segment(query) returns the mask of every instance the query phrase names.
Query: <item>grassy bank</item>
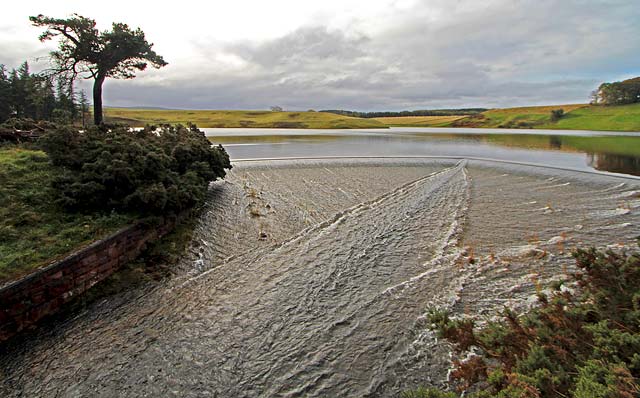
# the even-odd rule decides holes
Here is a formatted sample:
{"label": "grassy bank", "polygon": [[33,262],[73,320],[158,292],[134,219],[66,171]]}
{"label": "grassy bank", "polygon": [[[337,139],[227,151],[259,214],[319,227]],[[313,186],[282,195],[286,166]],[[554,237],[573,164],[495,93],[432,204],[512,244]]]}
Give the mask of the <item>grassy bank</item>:
{"label": "grassy bank", "polygon": [[[459,127],[482,128],[514,128],[625,131],[640,131],[640,104],[617,106],[594,106],[583,104],[559,105],[494,109],[476,115],[462,116],[420,116],[361,118],[322,112],[223,111],[209,110],[169,110],[114,108],[105,108],[107,122],[119,122],[138,127],[148,124],[168,123],[172,124],[192,122],[203,128],[269,128],[332,129],[406,127]],[[550,121],[551,110],[564,110],[564,116],[555,122]]]}
{"label": "grassy bank", "polygon": [[586,106],[583,104],[573,104],[569,105],[559,105],[532,107],[524,107],[500,109],[494,109],[482,113],[486,127],[495,127],[514,128],[531,126],[532,127],[539,127],[550,123],[550,115],[552,110],[562,109],[566,114]]}
{"label": "grassy bank", "polygon": [[[574,130],[631,131],[640,131],[640,104],[617,106],[596,106],[581,104],[497,109],[490,110],[478,115],[470,116],[453,121],[441,127],[510,128],[561,129]],[[551,110],[562,109],[565,114],[557,122],[550,121]]]}
{"label": "grassy bank", "polygon": [[44,152],[14,147],[0,147],[0,237],[0,284],[17,278],[55,259],[63,257],[73,251],[122,227],[131,221],[134,217],[118,214],[89,215],[64,213],[54,202],[54,194],[51,187],[51,182],[55,174],[55,170]]}
{"label": "grassy bank", "polygon": [[106,108],[105,113],[107,122],[120,122],[139,127],[149,124],[158,124],[162,123],[177,124],[195,123],[198,127],[207,128],[303,128],[315,129],[386,128],[386,125],[376,120],[350,117],[322,112],[281,112],[259,111],[229,111],[207,110],[160,110],[117,108]]}
{"label": "grassy bank", "polygon": [[640,103],[635,104],[618,106],[590,106],[576,109],[561,119],[550,128],[565,129],[608,130],[619,131],[640,131]]}

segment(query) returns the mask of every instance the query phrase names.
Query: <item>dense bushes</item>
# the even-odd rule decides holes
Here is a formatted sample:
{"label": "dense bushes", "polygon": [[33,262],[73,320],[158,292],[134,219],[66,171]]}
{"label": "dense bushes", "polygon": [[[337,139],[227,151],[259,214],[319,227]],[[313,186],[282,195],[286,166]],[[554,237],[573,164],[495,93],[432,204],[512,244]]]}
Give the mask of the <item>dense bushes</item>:
{"label": "dense bushes", "polygon": [[[432,310],[430,320],[440,336],[453,342],[457,352],[462,353],[476,348],[480,355],[468,355],[465,360],[454,361],[455,371],[451,374],[463,389],[471,388],[475,397],[583,397],[604,398],[640,396],[639,380],[640,376],[640,253],[626,254],[609,251],[605,253],[592,250],[578,250],[574,255],[581,271],[574,276],[573,285],[558,284],[550,295],[539,294],[539,306],[526,315],[519,317],[506,309],[502,315],[502,321],[489,323],[481,329],[476,328],[474,319],[452,319],[446,312]],[[436,396],[432,390],[424,390],[425,394],[413,396]]]}
{"label": "dense bushes", "polygon": [[209,182],[225,176],[225,169],[231,168],[228,155],[221,146],[212,147],[202,132],[194,126],[189,127],[163,125],[159,127],[150,126],[138,131],[132,131],[126,126],[117,126],[107,130],[94,128],[81,132],[71,127],[62,127],[44,135],[40,141],[54,165],[62,170],[53,183],[58,195],[58,201],[67,208],[86,211],[136,211],[146,214],[163,214],[180,211],[192,207],[204,199]]}

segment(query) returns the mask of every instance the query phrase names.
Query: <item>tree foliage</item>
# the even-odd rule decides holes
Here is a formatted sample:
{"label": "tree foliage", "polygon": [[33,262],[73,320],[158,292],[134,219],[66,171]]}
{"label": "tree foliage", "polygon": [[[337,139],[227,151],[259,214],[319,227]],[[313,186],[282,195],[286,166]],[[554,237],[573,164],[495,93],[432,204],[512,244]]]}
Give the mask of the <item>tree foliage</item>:
{"label": "tree foliage", "polygon": [[620,82],[602,83],[594,94],[592,94],[593,102],[605,105],[620,105],[640,102],[640,77],[626,80]]}
{"label": "tree foliage", "polygon": [[37,120],[55,121],[69,123],[75,121],[79,115],[79,111],[72,86],[67,85],[51,77],[31,73],[27,62],[23,62],[19,68],[8,71],[4,65],[0,65],[0,124],[11,118],[23,118]]}
{"label": "tree foliage", "polygon": [[454,362],[453,378],[459,381],[461,389],[485,390],[471,394],[476,397],[577,397],[628,398],[640,396],[640,253],[600,252],[593,249],[579,250],[574,253],[580,271],[572,277],[576,290],[559,283],[551,295],[539,294],[539,307],[520,317],[506,309],[502,314],[502,321],[492,321],[479,330],[473,318],[453,319],[445,311],[431,310],[430,319],[439,336],[454,342],[458,354],[476,348],[482,352]]}
{"label": "tree foliage", "polygon": [[231,168],[228,155],[222,146],[212,147],[202,131],[194,127],[163,125],[159,127],[149,126],[139,131],[132,131],[126,126],[113,127],[105,133],[103,129],[92,127],[83,132],[69,127],[61,127],[43,136],[40,141],[54,165],[60,167],[60,173],[53,184],[58,194],[58,201],[67,208],[85,211],[109,211],[113,209],[151,214],[163,214],[182,211],[204,201],[209,182],[225,176],[225,169]]}
{"label": "tree foliage", "polygon": [[33,16],[29,18],[34,26],[47,28],[38,38],[43,41],[59,38],[59,49],[50,53],[54,67],[49,73],[65,77],[69,82],[79,76],[94,79],[93,95],[94,107],[94,121],[96,125],[102,124],[102,86],[106,78],[127,79],[134,78],[137,71],[144,71],[149,63],[157,68],[167,65],[163,58],[152,50],[153,45],[147,42],[143,31],[138,28],[134,30],[124,23],[112,23],[112,30],[100,31],[96,28],[96,22],[92,19],[75,14],[71,18],[64,19],[47,17],[43,15]]}

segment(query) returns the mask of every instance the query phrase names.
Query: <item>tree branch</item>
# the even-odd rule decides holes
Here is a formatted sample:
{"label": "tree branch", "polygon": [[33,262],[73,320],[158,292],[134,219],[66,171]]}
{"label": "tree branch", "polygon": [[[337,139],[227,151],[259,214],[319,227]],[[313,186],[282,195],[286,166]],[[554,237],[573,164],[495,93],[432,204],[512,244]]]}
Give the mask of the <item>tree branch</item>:
{"label": "tree branch", "polygon": [[58,27],[54,27],[51,29],[58,31],[68,39],[73,42],[76,46],[79,46],[80,44],[79,40],[74,37],[67,32],[68,25],[64,25],[64,29],[62,29]]}

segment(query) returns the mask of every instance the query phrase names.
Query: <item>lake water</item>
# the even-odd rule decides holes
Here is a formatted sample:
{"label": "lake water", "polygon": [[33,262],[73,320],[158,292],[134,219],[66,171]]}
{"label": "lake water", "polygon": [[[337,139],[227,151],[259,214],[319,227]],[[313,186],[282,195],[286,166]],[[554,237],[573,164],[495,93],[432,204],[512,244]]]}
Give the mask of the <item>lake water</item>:
{"label": "lake water", "polygon": [[[519,314],[535,302],[538,289],[577,271],[571,251],[574,247],[636,248],[640,228],[640,182],[630,178],[472,160],[426,159],[350,159],[237,162],[224,180],[213,183],[192,234],[190,248],[165,267],[174,275],[157,283],[140,283],[130,289],[98,300],[80,313],[72,312],[0,348],[0,397],[166,397],[396,397],[420,385],[446,387],[453,354],[450,347],[429,330],[425,312],[434,307],[446,310],[456,319],[472,313],[485,320],[508,306]],[[638,137],[586,132],[551,132],[394,129],[369,131],[285,130],[208,130],[213,142],[225,143],[233,159],[332,156],[488,158],[578,170],[638,173]]]}
{"label": "lake water", "polygon": [[640,132],[610,132],[588,131],[442,128],[399,128],[351,130],[287,129],[203,129],[212,142],[223,144],[233,160],[256,158],[311,157],[378,157],[423,157],[479,158],[511,162],[517,162],[586,171],[591,171],[640,176]]}

